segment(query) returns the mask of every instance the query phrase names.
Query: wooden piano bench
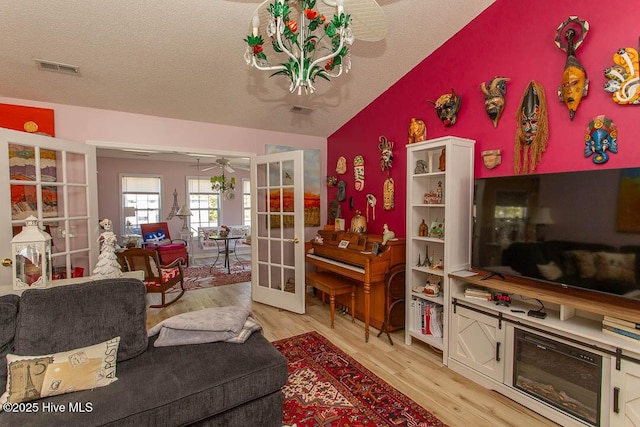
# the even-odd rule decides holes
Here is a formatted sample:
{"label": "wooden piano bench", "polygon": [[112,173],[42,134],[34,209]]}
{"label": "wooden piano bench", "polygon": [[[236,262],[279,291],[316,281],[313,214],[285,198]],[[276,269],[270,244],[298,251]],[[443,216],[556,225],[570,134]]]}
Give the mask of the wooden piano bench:
{"label": "wooden piano bench", "polygon": [[320,291],[329,295],[330,299],[330,324],[331,328],[334,328],[335,309],[335,297],[338,295],[351,294],[351,310],[352,324],[355,320],[354,318],[355,308],[355,299],[356,283],[340,275],[330,272],[314,272],[306,274],[306,285],[314,287]]}

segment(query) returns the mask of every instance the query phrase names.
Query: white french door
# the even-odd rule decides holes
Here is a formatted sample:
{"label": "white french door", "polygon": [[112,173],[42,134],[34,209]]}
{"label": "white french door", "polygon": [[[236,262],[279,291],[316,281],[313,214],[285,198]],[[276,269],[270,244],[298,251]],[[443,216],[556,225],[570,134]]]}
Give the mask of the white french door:
{"label": "white french door", "polygon": [[305,313],[305,299],[304,218],[304,186],[303,151],[299,150],[253,157],[251,168],[252,200],[252,300],[301,314]]}
{"label": "white french door", "polygon": [[1,250],[0,285],[12,284],[11,251],[10,242],[14,234],[20,231],[26,217],[33,215],[39,220],[39,225],[52,236],[52,266],[54,278],[66,278],[90,275],[97,259],[98,249],[97,240],[99,233],[97,199],[96,155],[94,146],[45,136],[0,128],[0,225]]}

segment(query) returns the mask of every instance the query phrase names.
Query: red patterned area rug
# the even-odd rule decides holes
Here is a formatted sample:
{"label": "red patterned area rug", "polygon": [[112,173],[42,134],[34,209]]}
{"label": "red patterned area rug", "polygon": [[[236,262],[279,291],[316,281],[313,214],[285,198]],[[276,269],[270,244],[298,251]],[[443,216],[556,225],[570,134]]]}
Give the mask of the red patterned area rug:
{"label": "red patterned area rug", "polygon": [[394,388],[346,354],[317,332],[310,332],[272,343],[288,360],[289,375],[287,384],[283,388],[283,423],[297,427],[316,426],[377,426],[445,426],[442,422],[415,402]]}
{"label": "red patterned area rug", "polygon": [[[251,281],[251,267],[250,262],[239,262],[231,265],[231,271],[230,275],[225,267],[223,269],[221,265],[212,267],[211,265],[191,266],[183,269],[185,277],[184,282],[184,287],[186,291],[225,285]],[[167,292],[179,292],[179,285],[176,285]]]}

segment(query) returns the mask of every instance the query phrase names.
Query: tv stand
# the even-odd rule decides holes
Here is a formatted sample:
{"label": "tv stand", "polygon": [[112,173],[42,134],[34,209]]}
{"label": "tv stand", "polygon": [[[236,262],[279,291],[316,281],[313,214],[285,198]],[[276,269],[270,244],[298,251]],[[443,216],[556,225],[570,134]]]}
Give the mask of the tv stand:
{"label": "tv stand", "polygon": [[[447,338],[449,342],[448,367],[483,386],[496,391],[562,425],[581,427],[591,425],[524,393],[514,386],[515,335],[517,330],[525,330],[602,355],[600,410],[600,426],[640,426],[633,414],[640,414],[640,402],[633,397],[640,394],[640,343],[602,333],[602,319],[605,314],[636,322],[640,319],[640,302],[608,295],[594,294],[581,289],[563,287],[556,285],[508,275],[504,279],[485,270],[474,270],[477,274],[473,276],[450,273],[449,301],[450,325]],[[464,297],[465,287],[470,286],[485,287],[495,292],[505,292],[512,295],[511,307],[497,305],[492,301]],[[544,303],[546,318],[528,317],[529,310],[539,310],[540,302]]]}

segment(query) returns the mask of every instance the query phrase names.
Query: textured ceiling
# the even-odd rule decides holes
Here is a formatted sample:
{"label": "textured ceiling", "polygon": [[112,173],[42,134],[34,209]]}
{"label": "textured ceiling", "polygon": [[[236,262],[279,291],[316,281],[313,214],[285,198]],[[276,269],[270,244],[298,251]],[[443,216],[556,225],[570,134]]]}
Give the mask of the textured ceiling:
{"label": "textured ceiling", "polygon": [[[355,41],[351,49],[352,71],[329,82],[316,80],[316,92],[311,95],[289,94],[287,78],[247,67],[243,58],[246,37],[251,17],[260,2],[253,0],[156,0],[152,1],[94,0],[0,0],[0,96],[111,110],[322,137],[329,136],[492,3],[495,0],[377,0],[390,25],[386,38],[381,41]],[[80,77],[37,69],[36,58],[80,67]],[[314,109],[310,114],[290,112],[292,105]],[[354,12],[352,18],[362,26],[368,26],[367,13],[360,17]],[[345,10],[349,12],[349,3],[369,3],[374,0],[345,0]],[[363,8],[378,16],[374,8]]]}

